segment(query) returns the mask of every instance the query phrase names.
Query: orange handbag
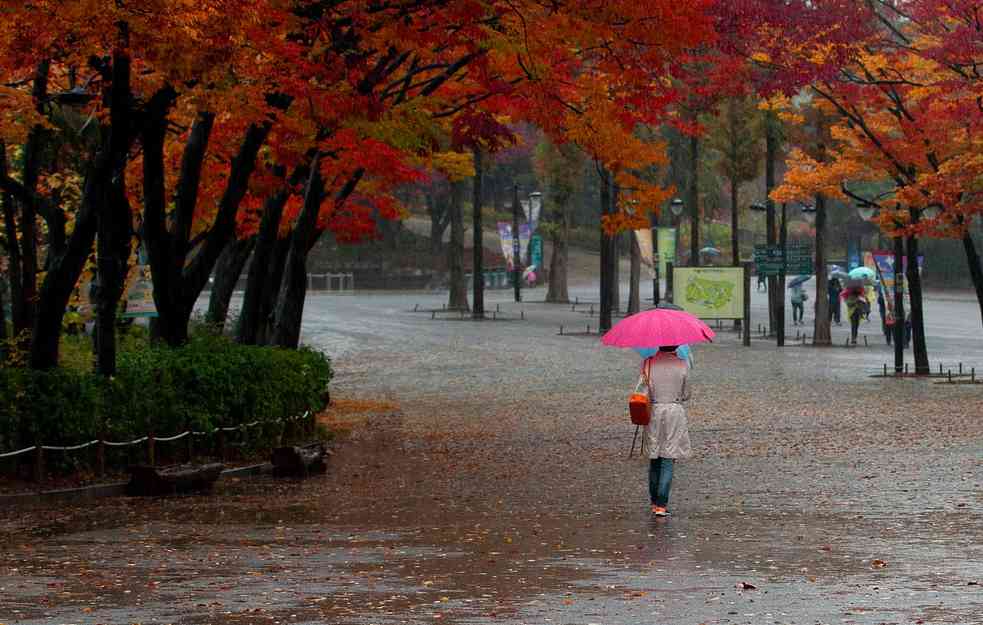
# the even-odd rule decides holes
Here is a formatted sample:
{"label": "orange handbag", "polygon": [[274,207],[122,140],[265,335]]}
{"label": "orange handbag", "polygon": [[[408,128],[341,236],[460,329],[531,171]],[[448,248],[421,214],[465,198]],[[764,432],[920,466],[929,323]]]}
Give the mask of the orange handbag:
{"label": "orange handbag", "polygon": [[[648,391],[648,387],[644,375],[640,377],[634,392],[630,395],[629,402],[629,411],[631,423],[638,426],[645,426],[649,424],[651,415]],[[638,391],[644,385],[645,393]]]}

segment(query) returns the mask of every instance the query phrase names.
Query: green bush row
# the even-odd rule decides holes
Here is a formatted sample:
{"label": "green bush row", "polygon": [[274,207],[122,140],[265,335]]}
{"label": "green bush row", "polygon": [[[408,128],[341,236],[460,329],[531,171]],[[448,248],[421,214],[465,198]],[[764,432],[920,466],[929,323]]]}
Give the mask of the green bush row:
{"label": "green bush row", "polygon": [[241,346],[223,337],[196,336],[185,346],[177,349],[146,346],[121,351],[118,360],[118,374],[110,379],[68,367],[42,372],[19,368],[0,368],[0,453],[41,443],[48,445],[72,445],[106,436],[107,440],[120,441],[141,437],[151,432],[162,438],[188,430],[210,431],[216,427],[230,427],[256,420],[267,421],[322,409],[332,371],[326,355],[309,349],[289,350],[267,347]]}

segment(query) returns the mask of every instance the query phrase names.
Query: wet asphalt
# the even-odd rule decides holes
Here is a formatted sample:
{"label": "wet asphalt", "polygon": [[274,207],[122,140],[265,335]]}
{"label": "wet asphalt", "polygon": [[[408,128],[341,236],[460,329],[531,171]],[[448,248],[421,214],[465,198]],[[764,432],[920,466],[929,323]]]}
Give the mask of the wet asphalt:
{"label": "wet asphalt", "polygon": [[[419,310],[439,308],[446,294],[311,295],[305,315],[304,341],[334,354],[337,373],[332,392],[338,407],[324,418],[340,435],[328,475],[298,482],[261,477],[222,481],[213,495],[149,500],[114,499],[72,508],[0,511],[0,623],[267,623],[682,624],[983,623],[983,386],[875,378],[893,355],[881,339],[877,319],[862,328],[869,345],[820,349],[755,338],[749,349],[725,326],[714,344],[697,348],[692,401],[688,406],[694,457],[677,463],[668,519],[651,517],[648,508],[644,460],[627,458],[632,436],[624,404],[637,374],[637,356],[601,347],[596,336],[568,336],[597,320],[578,308],[542,304],[543,290],[531,290],[520,307],[503,290],[489,294],[504,320],[477,323]],[[935,294],[926,305],[933,368],[983,368],[983,338],[974,301]],[[763,296],[755,295],[755,317],[763,316]],[[840,346],[848,330],[839,327],[833,337]],[[590,288],[572,294],[590,301]]]}

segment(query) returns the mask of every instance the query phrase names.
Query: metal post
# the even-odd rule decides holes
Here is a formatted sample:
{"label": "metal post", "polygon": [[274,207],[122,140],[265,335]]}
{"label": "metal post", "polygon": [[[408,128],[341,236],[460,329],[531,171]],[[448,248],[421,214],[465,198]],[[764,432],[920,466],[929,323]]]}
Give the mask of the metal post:
{"label": "metal post", "polygon": [[751,273],[752,263],[746,261],[743,265],[744,270],[743,275],[743,296],[744,294],[743,309],[742,342],[744,347],[749,347],[751,343],[750,330],[750,309],[751,311],[750,300],[751,296],[750,293]]}
{"label": "metal post", "polygon": [[785,290],[787,263],[787,207],[786,203],[782,203],[781,207],[780,246],[782,258],[781,268],[778,277],[778,285],[776,291],[776,311],[775,315],[776,321],[776,345],[783,348],[785,341]]}
{"label": "metal post", "polygon": [[514,298],[515,303],[521,302],[521,280],[520,259],[519,216],[520,207],[519,203],[518,186],[516,183],[513,188],[513,233],[513,254],[512,252],[513,264]]}
{"label": "metal post", "polygon": [[674,263],[667,263],[666,279],[667,283],[665,298],[667,302],[674,302],[674,284],[673,277]]}

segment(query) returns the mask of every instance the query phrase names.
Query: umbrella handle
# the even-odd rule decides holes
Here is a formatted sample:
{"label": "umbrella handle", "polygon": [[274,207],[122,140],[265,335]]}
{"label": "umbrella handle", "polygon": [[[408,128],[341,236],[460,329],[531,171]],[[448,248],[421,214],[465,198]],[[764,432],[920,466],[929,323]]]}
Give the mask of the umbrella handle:
{"label": "umbrella handle", "polygon": [[634,434],[630,451],[628,458],[631,458],[633,454],[637,439],[640,426],[636,425],[636,428]]}

